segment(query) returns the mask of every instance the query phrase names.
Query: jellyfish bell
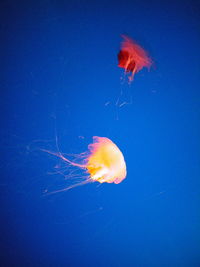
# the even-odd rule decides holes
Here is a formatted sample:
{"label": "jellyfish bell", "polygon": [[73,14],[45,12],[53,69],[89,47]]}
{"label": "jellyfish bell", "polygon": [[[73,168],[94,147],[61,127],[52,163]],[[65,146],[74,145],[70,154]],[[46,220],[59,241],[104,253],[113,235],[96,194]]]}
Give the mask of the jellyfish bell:
{"label": "jellyfish bell", "polygon": [[126,171],[126,164],[122,153],[118,147],[109,138],[103,137],[99,137],[95,136],[93,139],[93,143],[88,146],[88,151],[75,156],[75,160],[71,160],[65,157],[61,152],[55,153],[50,151],[42,150],[58,157],[68,166],[69,166],[83,170],[82,177],[78,177],[79,179],[77,180],[73,177],[67,176],[72,183],[65,188],[48,193],[49,194],[66,191],[72,188],[85,184],[94,182],[105,183],[113,183],[118,184],[123,181],[126,177],[127,172]]}
{"label": "jellyfish bell", "polygon": [[126,35],[122,35],[123,40],[121,44],[121,48],[118,54],[118,67],[123,68],[124,68],[126,74],[127,73],[132,73],[130,74],[132,75],[128,76],[129,82],[133,81],[134,75],[138,72],[145,67],[150,68],[151,64],[152,66],[152,61],[145,50],[141,47],[133,40],[127,36]]}
{"label": "jellyfish bell", "polygon": [[94,143],[89,145],[90,155],[88,158],[87,166],[86,167],[88,171],[90,174],[90,176],[93,181],[97,181],[101,183],[107,182],[108,183],[113,183],[117,184],[124,180],[126,176],[126,166],[124,158],[122,153],[119,149],[110,139],[103,137],[93,137]]}

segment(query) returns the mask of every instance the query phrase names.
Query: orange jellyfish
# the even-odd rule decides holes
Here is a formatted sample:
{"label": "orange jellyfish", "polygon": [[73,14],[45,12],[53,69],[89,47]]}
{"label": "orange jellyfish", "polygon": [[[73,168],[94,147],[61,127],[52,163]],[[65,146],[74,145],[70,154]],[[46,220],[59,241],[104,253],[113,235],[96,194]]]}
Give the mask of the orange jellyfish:
{"label": "orange jellyfish", "polygon": [[125,73],[131,73],[131,74],[128,78],[130,83],[131,81],[132,83],[135,73],[139,72],[142,68],[147,67],[148,69],[152,65],[152,61],[149,57],[146,51],[142,48],[134,41],[128,37],[124,35],[122,35],[123,39],[124,39],[121,44],[121,49],[119,53],[118,54],[118,67],[123,68],[125,69]]}
{"label": "orange jellyfish", "polygon": [[[68,159],[61,153],[56,153],[45,150],[42,150],[59,157],[66,163],[70,166],[76,167],[83,170],[85,175],[81,178],[81,182],[74,183],[63,189],[52,192],[53,193],[64,191],[68,190],[77,186],[92,182],[107,183],[113,183],[118,184],[123,181],[126,177],[126,164],[122,153],[118,147],[109,139],[105,137],[99,137],[95,136],[93,139],[93,143],[88,146],[88,151],[79,155],[76,155],[73,161]],[[79,160],[82,162],[76,162]]]}

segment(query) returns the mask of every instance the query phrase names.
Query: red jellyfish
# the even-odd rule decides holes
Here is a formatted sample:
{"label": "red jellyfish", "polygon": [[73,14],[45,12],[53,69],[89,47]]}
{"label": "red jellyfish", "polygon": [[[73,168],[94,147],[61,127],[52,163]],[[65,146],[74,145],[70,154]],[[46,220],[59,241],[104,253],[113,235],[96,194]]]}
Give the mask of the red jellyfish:
{"label": "red jellyfish", "polygon": [[[77,186],[92,182],[107,183],[113,183],[118,184],[123,181],[126,177],[126,164],[122,153],[118,147],[109,139],[105,137],[98,137],[94,136],[93,139],[93,143],[88,146],[88,152],[82,153],[80,155],[76,156],[74,161],[70,160],[60,153],[56,153],[45,150],[44,151],[57,156],[70,166],[76,167],[83,170],[85,174],[83,177],[81,182],[76,182],[63,189],[52,192],[53,193],[64,191],[68,190]],[[76,161],[81,160],[81,163]],[[69,176],[66,178],[73,178]]]}
{"label": "red jellyfish", "polygon": [[131,74],[128,78],[130,83],[131,81],[132,83],[135,73],[139,72],[142,68],[147,67],[148,69],[152,65],[152,61],[149,57],[146,51],[142,48],[134,41],[128,37],[124,35],[122,35],[123,39],[124,39],[121,44],[121,49],[119,53],[118,54],[118,67],[123,68],[125,69],[125,73],[131,73]]}

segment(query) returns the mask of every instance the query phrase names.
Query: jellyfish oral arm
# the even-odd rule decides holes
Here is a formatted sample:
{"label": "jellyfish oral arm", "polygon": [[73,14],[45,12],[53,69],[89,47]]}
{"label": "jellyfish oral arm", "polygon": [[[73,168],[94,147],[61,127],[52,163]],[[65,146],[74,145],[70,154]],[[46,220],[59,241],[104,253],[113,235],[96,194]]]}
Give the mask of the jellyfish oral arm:
{"label": "jellyfish oral arm", "polygon": [[104,180],[103,176],[104,178],[109,172],[109,170],[105,167],[104,167],[98,171],[93,175],[92,174],[91,179],[95,181],[100,181],[98,182],[102,183],[106,181],[106,177]]}

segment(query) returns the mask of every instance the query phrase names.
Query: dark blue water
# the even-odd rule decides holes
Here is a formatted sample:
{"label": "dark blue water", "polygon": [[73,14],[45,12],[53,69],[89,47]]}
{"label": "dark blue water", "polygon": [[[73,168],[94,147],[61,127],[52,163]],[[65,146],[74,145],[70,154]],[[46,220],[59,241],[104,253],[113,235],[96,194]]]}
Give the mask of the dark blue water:
{"label": "dark blue water", "polygon": [[[178,266],[200,266],[200,215],[199,211],[200,195],[200,137],[200,85],[200,8],[199,1],[48,1],[2,1],[0,11],[1,53],[1,125],[0,136],[1,158],[0,166],[1,214],[0,256],[1,266]],[[66,184],[63,175],[58,174],[61,160],[39,150],[43,148],[56,151],[56,138],[60,151],[67,153],[80,153],[85,151],[93,136],[105,136],[114,141],[123,152],[127,166],[127,178],[120,184],[90,184],[65,192],[47,196],[43,192],[64,188]],[[145,69],[136,75],[132,84],[122,83],[123,70],[117,67],[117,60],[121,39],[120,34],[126,34],[138,41],[149,53],[155,63],[149,72]],[[121,103],[128,102],[121,107],[115,105],[119,95]]]}

